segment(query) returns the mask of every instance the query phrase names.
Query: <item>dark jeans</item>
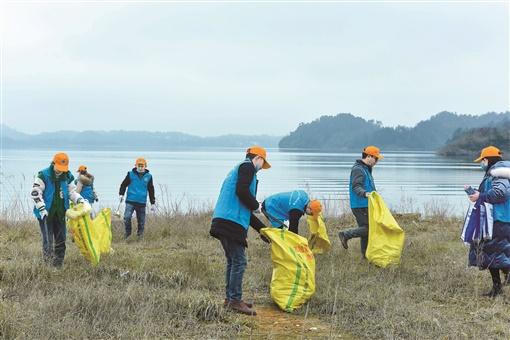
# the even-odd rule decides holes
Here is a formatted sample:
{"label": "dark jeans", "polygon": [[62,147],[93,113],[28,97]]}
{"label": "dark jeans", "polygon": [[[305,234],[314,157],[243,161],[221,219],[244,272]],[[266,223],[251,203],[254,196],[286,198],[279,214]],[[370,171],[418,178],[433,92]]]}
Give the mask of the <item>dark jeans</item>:
{"label": "dark jeans", "polygon": [[360,237],[360,246],[363,257],[365,257],[367,247],[368,243],[368,231],[369,227],[368,216],[368,208],[351,208],[352,211],[355,217],[358,227],[350,229],[343,231],[343,233],[347,239],[356,238]]}
{"label": "dark jeans", "polygon": [[65,220],[56,218],[49,220],[46,218],[42,220],[38,220],[41,232],[42,240],[43,258],[45,262],[52,262],[53,265],[58,267],[62,265],[64,260],[66,248],[66,227]]}
{"label": "dark jeans", "polygon": [[136,212],[137,224],[138,224],[137,229],[137,235],[142,236],[144,232],[146,210],[145,206],[130,204],[132,203],[126,203],[124,215],[125,235],[126,238],[130,236],[132,231],[132,224],[131,219],[134,212]]}
{"label": "dark jeans", "polygon": [[244,245],[227,238],[223,237],[220,241],[224,250],[227,262],[226,273],[226,298],[229,300],[242,300],[242,285],[244,272],[247,264]]}

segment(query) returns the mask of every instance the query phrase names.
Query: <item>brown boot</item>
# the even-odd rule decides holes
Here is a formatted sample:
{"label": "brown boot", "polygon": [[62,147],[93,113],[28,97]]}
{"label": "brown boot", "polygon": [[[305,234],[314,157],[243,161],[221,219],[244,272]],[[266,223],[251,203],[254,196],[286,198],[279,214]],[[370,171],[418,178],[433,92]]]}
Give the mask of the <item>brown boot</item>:
{"label": "brown boot", "polygon": [[232,310],[242,314],[255,316],[256,315],[256,311],[250,308],[246,303],[241,300],[230,300],[228,304],[228,308]]}
{"label": "brown boot", "polygon": [[[251,303],[246,302],[242,301],[243,302],[250,308],[254,307],[253,306],[253,304]],[[228,300],[229,299],[225,298],[223,306],[226,307],[228,306]]]}

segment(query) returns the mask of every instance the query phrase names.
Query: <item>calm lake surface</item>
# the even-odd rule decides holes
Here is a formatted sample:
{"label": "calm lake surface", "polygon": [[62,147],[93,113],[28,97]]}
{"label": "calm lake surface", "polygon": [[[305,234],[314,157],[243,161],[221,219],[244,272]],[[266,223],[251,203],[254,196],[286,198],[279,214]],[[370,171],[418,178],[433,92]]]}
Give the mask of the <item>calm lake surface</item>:
{"label": "calm lake surface", "polygon": [[[154,176],[157,200],[163,205],[168,206],[167,202],[172,202],[174,207],[202,209],[213,207],[223,180],[228,171],[244,157],[244,150],[236,149],[213,150],[159,151],[144,152],[120,151],[68,151],[73,172],[84,163],[95,177],[95,187],[100,200],[98,206],[107,206],[115,208],[118,201],[118,189],[127,171],[132,168],[137,157],[142,156],[148,160],[148,168]],[[399,211],[406,212],[430,210],[431,207],[444,209],[453,214],[462,215],[468,207],[467,197],[463,190],[463,184],[477,186],[484,175],[477,164],[467,161],[447,159],[436,156],[433,152],[384,152],[385,158],[374,169],[375,184],[389,206]],[[297,189],[307,190],[313,197],[324,199],[326,208],[331,215],[347,207],[350,168],[360,153],[334,153],[286,152],[270,149],[267,156],[273,168],[259,172],[259,189],[257,197],[260,201],[272,193]],[[1,157],[0,189],[2,210],[7,209],[13,210],[13,202],[18,202],[15,206],[19,211],[30,209],[29,193],[34,175],[40,170],[48,166],[55,151],[27,150],[3,150]]]}

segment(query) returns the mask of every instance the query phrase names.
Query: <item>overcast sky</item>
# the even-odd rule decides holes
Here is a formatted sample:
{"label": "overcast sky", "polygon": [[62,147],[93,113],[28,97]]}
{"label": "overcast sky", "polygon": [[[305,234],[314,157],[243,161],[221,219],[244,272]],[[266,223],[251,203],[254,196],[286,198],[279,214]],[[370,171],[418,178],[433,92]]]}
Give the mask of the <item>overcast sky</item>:
{"label": "overcast sky", "polygon": [[301,122],[308,122],[322,115],[348,112],[370,119],[382,120],[385,125],[412,125],[442,110],[473,114],[509,110],[509,11],[507,3],[472,4],[375,3],[136,3],[92,3],[66,4],[57,2],[41,4],[4,4],[2,9],[3,39],[3,122],[13,128],[30,133],[68,129],[180,131],[200,135],[216,135],[229,133],[285,135]]}

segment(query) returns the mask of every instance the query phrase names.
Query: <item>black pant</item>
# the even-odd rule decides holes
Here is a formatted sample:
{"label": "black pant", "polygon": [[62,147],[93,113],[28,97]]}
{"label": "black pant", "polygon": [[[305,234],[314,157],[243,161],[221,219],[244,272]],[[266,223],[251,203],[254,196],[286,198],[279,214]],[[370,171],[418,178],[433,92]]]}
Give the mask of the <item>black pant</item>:
{"label": "black pant", "polygon": [[501,282],[500,271],[504,273],[505,280],[505,284],[506,284],[510,283],[508,281],[509,270],[507,269],[489,268],[489,269],[493,283],[494,286],[501,286]]}
{"label": "black pant", "polygon": [[50,219],[45,218],[39,221],[42,239],[43,255],[43,259],[47,262],[53,261],[53,265],[57,266],[61,266],[64,260],[66,248],[66,226],[65,219],[54,218]]}
{"label": "black pant", "polygon": [[365,257],[367,247],[368,243],[368,231],[369,227],[368,216],[368,208],[352,208],[351,210],[355,217],[358,227],[350,229],[343,231],[344,236],[348,239],[355,238],[360,238],[360,246],[363,257]]}

